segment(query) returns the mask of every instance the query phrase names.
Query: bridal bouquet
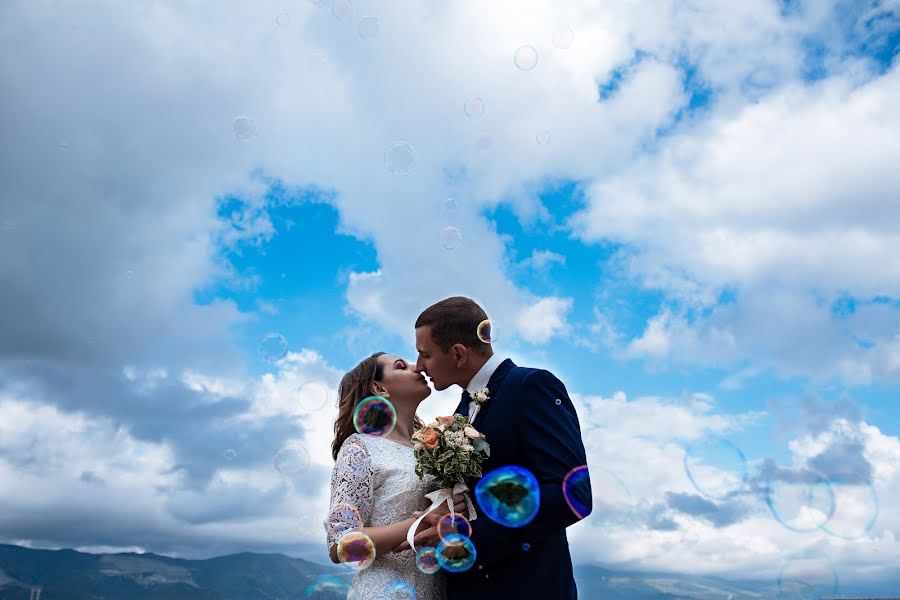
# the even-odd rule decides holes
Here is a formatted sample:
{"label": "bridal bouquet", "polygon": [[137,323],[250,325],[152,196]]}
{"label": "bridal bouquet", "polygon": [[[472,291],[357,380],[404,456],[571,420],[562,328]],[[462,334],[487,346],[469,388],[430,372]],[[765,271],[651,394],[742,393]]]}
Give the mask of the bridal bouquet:
{"label": "bridal bouquet", "polygon": [[475,520],[477,516],[467,492],[468,488],[465,483],[469,477],[480,477],[482,473],[481,464],[490,454],[490,446],[485,440],[485,436],[470,425],[468,417],[458,415],[439,417],[433,422],[415,432],[412,437],[416,462],[415,472],[421,479],[428,475],[432,475],[442,488],[425,495],[433,503],[415,522],[410,529],[407,536],[410,547],[414,549],[412,539],[419,524],[426,515],[446,501],[453,513],[453,495],[463,493],[468,510],[468,520]]}

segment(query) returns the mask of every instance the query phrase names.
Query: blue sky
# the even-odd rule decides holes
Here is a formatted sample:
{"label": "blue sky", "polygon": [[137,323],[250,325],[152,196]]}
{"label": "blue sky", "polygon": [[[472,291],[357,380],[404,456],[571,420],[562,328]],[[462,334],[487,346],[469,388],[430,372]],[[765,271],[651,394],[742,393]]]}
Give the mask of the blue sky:
{"label": "blue sky", "polygon": [[[321,559],[322,539],[314,524],[327,507],[332,408],[300,410],[297,391],[312,382],[333,393],[341,374],[376,349],[413,357],[413,323],[420,310],[446,296],[463,293],[480,301],[501,330],[495,351],[559,374],[576,402],[591,465],[630,491],[610,505],[626,517],[588,520],[569,530],[575,561],[631,569],[688,571],[774,580],[780,566],[810,548],[826,553],[846,578],[885,574],[900,558],[900,512],[883,502],[874,525],[866,528],[863,486],[885,499],[900,493],[900,412],[895,408],[900,383],[900,215],[897,210],[900,71],[896,63],[900,12],[889,2],[687,2],[553,3],[387,7],[360,0],[347,20],[314,3],[189,8],[161,0],[138,7],[106,7],[90,13],[38,2],[8,4],[0,74],[10,93],[2,171],[8,189],[0,208],[0,273],[7,284],[0,351],[0,477],[47,499],[38,507],[7,496],[0,538],[25,545],[103,550],[137,549],[193,557],[256,549]],[[776,522],[762,497],[766,473],[790,482],[807,477],[814,467],[845,481],[852,467],[867,483],[835,486],[834,528],[855,533],[848,542],[819,528],[803,536]],[[711,502],[684,472],[684,448],[719,436],[729,439],[748,459],[745,482]],[[271,469],[272,455],[287,442],[308,447],[312,466],[301,478],[286,479]],[[272,331],[285,337],[289,353],[274,365],[259,358],[258,341]],[[414,148],[408,173],[391,172],[385,152],[401,140]],[[456,404],[453,390],[428,398],[422,413],[446,412]],[[534,69],[518,69],[512,57],[525,44],[538,49]],[[375,39],[359,36],[358,21],[371,14],[383,25]],[[462,232],[458,248],[442,249],[440,234],[449,225]],[[463,110],[475,97],[486,107],[479,117]],[[55,532],[42,527],[49,512],[59,516]],[[735,474],[709,466],[720,484]],[[560,43],[559,28],[573,31],[572,44]],[[141,498],[137,511],[122,508],[130,498]],[[102,486],[106,505],[92,504]]]}

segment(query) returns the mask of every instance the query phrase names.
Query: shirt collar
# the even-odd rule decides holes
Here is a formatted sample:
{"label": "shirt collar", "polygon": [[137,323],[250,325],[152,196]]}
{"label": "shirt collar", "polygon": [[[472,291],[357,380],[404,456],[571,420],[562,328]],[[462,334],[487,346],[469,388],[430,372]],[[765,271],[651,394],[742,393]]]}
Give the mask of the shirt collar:
{"label": "shirt collar", "polygon": [[475,375],[466,387],[466,391],[472,395],[486,387],[492,375],[503,361],[503,357],[495,353],[488,360]]}

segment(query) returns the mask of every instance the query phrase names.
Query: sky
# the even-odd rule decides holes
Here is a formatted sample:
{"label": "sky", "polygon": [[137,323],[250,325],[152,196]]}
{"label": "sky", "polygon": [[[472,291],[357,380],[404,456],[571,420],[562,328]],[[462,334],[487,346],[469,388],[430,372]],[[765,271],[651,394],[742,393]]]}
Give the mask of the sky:
{"label": "sky", "polygon": [[[624,569],[719,575],[773,581],[784,573],[847,580],[884,578],[900,561],[900,246],[900,4],[897,0],[514,2],[263,1],[250,3],[9,0],[0,6],[0,126],[0,500],[0,543],[100,552],[145,551],[197,559],[240,551],[279,552],[325,563],[324,533],[337,383],[360,359],[377,350],[415,359],[413,323],[421,310],[448,295],[467,295],[482,304],[499,332],[493,349],[521,365],[550,369],[563,380],[578,410],[598,511],[568,530],[574,562]],[[310,465],[296,476],[279,473],[274,458],[284,447],[308,451]],[[418,411],[427,418],[454,410],[458,389],[432,393]]]}

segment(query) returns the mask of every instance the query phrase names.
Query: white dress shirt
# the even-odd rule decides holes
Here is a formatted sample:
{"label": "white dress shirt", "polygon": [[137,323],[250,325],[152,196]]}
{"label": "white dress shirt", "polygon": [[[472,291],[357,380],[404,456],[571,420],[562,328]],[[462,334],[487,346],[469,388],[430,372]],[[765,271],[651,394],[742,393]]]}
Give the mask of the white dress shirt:
{"label": "white dress shirt", "polygon": [[[465,390],[474,398],[475,393],[480,391],[487,387],[490,378],[505,358],[495,353],[488,360],[475,375],[466,387]],[[472,399],[469,405],[469,415],[472,415],[475,407],[477,403]]]}

